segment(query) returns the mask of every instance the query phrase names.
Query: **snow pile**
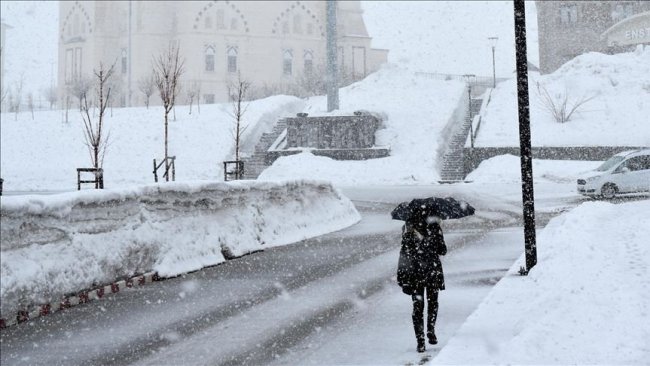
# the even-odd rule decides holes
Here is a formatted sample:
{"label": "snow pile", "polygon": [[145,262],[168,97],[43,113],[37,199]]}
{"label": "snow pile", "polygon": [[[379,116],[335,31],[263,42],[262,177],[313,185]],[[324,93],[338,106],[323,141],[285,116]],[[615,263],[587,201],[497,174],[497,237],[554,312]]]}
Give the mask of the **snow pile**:
{"label": "snow pile", "polygon": [[550,221],[538,238],[538,263],[526,277],[518,276],[517,271],[524,262],[523,257],[516,263],[432,362],[436,364],[646,364],[649,356],[648,341],[650,337],[650,269],[649,224],[650,200],[620,204],[601,202],[588,202]]}
{"label": "snow pile", "polygon": [[271,167],[263,172],[259,179],[270,180],[293,178],[326,179],[338,184],[352,185],[359,184],[400,184],[429,183],[439,180],[439,176],[437,163],[445,140],[449,138],[448,125],[463,99],[464,86],[463,82],[433,80],[396,66],[387,65],[377,72],[360,81],[340,90],[340,109],[328,115],[326,97],[321,96],[310,98],[304,111],[312,116],[350,114],[357,110],[365,110],[381,115],[385,128],[376,132],[376,146],[386,146],[391,148],[391,157],[361,161],[336,161],[329,158],[315,156],[309,153],[279,158]]}
{"label": "snow pile", "polygon": [[1,216],[1,282],[0,293],[3,314],[33,302],[44,303],[57,299],[66,294],[152,270],[163,276],[173,276],[219,263],[231,257],[274,246],[287,244],[341,229],[360,221],[360,216],[350,201],[326,182],[310,181],[292,181],[280,183],[243,181],[234,183],[196,182],[143,186],[119,190],[86,191],[47,196],[24,196],[2,197]]}
{"label": "snow pile", "polygon": [[[579,161],[557,160],[547,160],[533,159],[533,177],[535,183],[569,183],[573,186],[579,176],[586,172],[597,168],[603,161]],[[500,155],[481,162],[478,167],[467,176],[465,180],[477,183],[521,183],[521,178],[520,157],[511,155]]]}
{"label": "snow pile", "polygon": [[[610,55],[592,52],[576,57],[551,74],[545,75],[531,73],[529,83],[531,123],[531,137],[533,146],[650,146],[650,134],[647,127],[648,117],[650,113],[650,47],[640,47],[634,52]],[[476,146],[519,146],[516,81],[514,78],[497,85],[483,119],[480,132],[476,141]],[[536,83],[545,86],[550,96],[560,101],[564,95],[568,95],[569,107],[584,97],[595,97],[577,110],[571,120],[565,123],[557,123],[544,107],[540,95],[537,91]]]}
{"label": "snow pile", "polygon": [[[52,111],[36,112],[34,121],[29,112],[20,113],[16,122],[14,114],[2,113],[1,124],[0,159],[5,191],[46,190],[72,190],[76,188],[76,168],[90,167],[90,159],[83,137],[82,119],[78,109],[72,107],[69,111],[70,123],[62,122],[65,111]],[[188,106],[178,106],[175,111],[176,122],[170,114],[169,131],[169,154],[176,157],[176,180],[223,180],[223,168],[222,161],[234,159],[233,119],[229,114],[233,108],[229,103],[200,106],[200,114],[195,104],[190,115]],[[164,154],[163,108],[158,106],[147,109],[143,107],[108,110],[104,126],[110,134],[108,150],[104,159],[105,187],[110,188],[153,183],[152,162],[155,157],[159,163]],[[304,102],[300,99],[288,96],[276,96],[251,102],[244,116],[244,125],[248,126],[242,137],[242,151],[251,153],[261,134],[270,131],[279,118],[293,115],[302,109]]]}

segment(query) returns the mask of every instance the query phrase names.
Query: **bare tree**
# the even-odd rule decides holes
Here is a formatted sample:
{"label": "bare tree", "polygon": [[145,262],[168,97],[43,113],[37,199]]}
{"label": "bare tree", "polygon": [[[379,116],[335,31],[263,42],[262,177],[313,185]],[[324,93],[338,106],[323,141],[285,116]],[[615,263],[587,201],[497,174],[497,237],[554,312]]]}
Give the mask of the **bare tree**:
{"label": "bare tree", "polygon": [[28,107],[31,113],[32,120],[34,120],[34,104],[33,93],[31,92],[30,91],[27,95],[27,101]]}
{"label": "bare tree", "polygon": [[145,104],[148,110],[150,99],[154,92],[156,87],[156,81],[153,73],[150,75],[144,76],[138,80],[138,87],[140,91],[144,94],[145,98]]}
{"label": "bare tree", "polygon": [[8,110],[9,112],[13,112],[14,104],[14,98],[12,90],[9,88],[7,88],[7,102]]}
{"label": "bare tree", "polygon": [[49,102],[50,110],[52,109],[54,104],[56,103],[58,99],[58,95],[57,88],[53,86],[52,86],[43,90],[43,95],[48,102]]}
{"label": "bare tree", "polygon": [[[4,102],[9,93],[9,89],[4,87],[4,83],[0,83],[0,109],[1,111],[4,106]],[[2,51],[3,51],[2,47],[0,47],[0,56],[2,55]]]}
{"label": "bare tree", "polygon": [[155,83],[159,92],[164,110],[164,155],[166,171],[169,171],[168,154],[168,117],[169,113],[174,107],[177,95],[179,94],[180,86],[179,80],[184,70],[184,60],[180,60],[179,47],[174,42],[170,42],[168,50],[159,55],[154,61],[154,73]]}
{"label": "bare tree", "polygon": [[15,112],[15,120],[17,120],[17,116],[20,110],[20,106],[22,102],[22,92],[24,84],[24,71],[20,77],[18,81],[15,83],[14,87],[13,100],[10,99],[10,109]]}
{"label": "bare tree", "polygon": [[114,71],[115,63],[107,70],[101,61],[98,70],[93,70],[94,77],[96,105],[98,111],[98,115],[96,119],[90,116],[90,111],[93,107],[88,102],[88,96],[84,93],[82,107],[82,114],[85,142],[88,148],[93,168],[98,169],[102,167],[109,137],[104,128],[104,116],[111,97],[111,89],[109,81]]}
{"label": "bare tree", "polygon": [[4,107],[4,103],[9,93],[9,88],[5,88],[3,84],[2,87],[2,89],[0,91],[0,109],[1,111]]}
{"label": "bare tree", "polygon": [[[189,85],[187,89],[186,93],[189,103],[190,108],[189,109],[189,113],[191,116],[193,101],[196,99],[200,92],[200,81],[192,81]],[[197,103],[198,105],[198,100]]]}
{"label": "bare tree", "polygon": [[237,79],[229,81],[228,88],[229,98],[232,104],[232,111],[230,114],[234,121],[233,137],[235,140],[235,160],[240,161],[239,157],[241,137],[243,133],[248,127],[243,125],[243,118],[248,106],[247,99],[249,90],[251,87],[251,83],[244,79],[243,80],[240,72],[238,72]]}
{"label": "bare tree", "polygon": [[543,107],[554,119],[557,123],[566,123],[572,118],[573,114],[585,104],[595,98],[597,95],[588,96],[584,95],[572,102],[568,90],[565,89],[565,93],[559,93],[554,96],[551,95],[545,86],[537,82],[536,87],[537,94],[541,102]]}
{"label": "bare tree", "polygon": [[68,87],[69,94],[77,99],[79,103],[80,112],[82,112],[82,104],[83,100],[86,96],[92,86],[92,81],[90,77],[81,76],[73,81]]}
{"label": "bare tree", "polygon": [[116,102],[116,97],[119,97],[119,107],[122,107],[126,105],[126,100],[125,89],[126,91],[125,83],[123,79],[119,77],[112,77],[108,82],[108,86],[111,90],[114,97],[110,100],[108,105],[110,108],[110,114],[113,118],[113,109]]}
{"label": "bare tree", "polygon": [[196,85],[197,99],[196,97],[197,104],[197,108],[199,115],[200,113],[200,109],[201,87],[201,81],[199,80]]}

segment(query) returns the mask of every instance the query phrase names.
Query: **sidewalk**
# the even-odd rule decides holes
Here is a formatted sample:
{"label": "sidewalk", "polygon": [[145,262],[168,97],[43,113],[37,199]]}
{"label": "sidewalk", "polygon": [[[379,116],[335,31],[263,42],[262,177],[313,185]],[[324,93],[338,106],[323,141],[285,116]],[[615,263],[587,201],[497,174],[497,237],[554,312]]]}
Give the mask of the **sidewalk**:
{"label": "sidewalk", "polygon": [[523,257],[519,259],[430,364],[646,364],[650,358],[650,247],[647,242],[650,237],[650,200],[615,204],[604,202],[587,202],[571,211],[552,220],[538,235],[538,264],[527,277],[518,276],[517,271],[523,263]]}

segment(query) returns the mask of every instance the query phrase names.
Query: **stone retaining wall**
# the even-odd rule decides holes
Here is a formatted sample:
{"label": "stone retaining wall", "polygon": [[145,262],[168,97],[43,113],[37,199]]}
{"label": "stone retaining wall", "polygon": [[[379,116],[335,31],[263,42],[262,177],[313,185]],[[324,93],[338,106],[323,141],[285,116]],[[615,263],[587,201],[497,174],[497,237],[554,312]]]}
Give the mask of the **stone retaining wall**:
{"label": "stone retaining wall", "polygon": [[347,149],[370,148],[374,146],[375,142],[375,131],[380,128],[381,121],[373,115],[356,115],[354,116],[337,116],[303,117],[287,118],[287,141],[286,148],[291,148],[304,147],[322,149]]}
{"label": "stone retaining wall", "polygon": [[[643,147],[619,146],[596,146],[594,147],[531,147],[532,155],[535,159],[558,160],[574,160],[597,161],[603,161],[620,152],[628,150],[639,149]],[[464,148],[464,174],[465,176],[478,167],[482,161],[496,156],[508,154],[519,156],[520,152],[520,147],[483,147],[467,148]]]}

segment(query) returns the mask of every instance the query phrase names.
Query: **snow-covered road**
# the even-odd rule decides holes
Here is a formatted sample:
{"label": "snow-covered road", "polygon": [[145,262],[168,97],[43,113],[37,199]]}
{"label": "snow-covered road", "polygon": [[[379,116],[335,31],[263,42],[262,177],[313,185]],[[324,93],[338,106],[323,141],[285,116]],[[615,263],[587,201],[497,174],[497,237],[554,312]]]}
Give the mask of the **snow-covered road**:
{"label": "snow-covered road", "polygon": [[[417,363],[422,361],[415,351],[410,319],[410,299],[401,293],[394,280],[399,244],[401,222],[390,220],[389,212],[397,202],[416,196],[436,195],[473,196],[471,202],[477,207],[477,215],[465,219],[445,221],[444,227],[450,252],[443,260],[449,283],[448,289],[442,293],[438,330],[441,343],[424,356],[429,358],[446,342],[523,250],[520,216],[515,202],[486,196],[473,195],[467,186],[392,187],[388,189],[343,189],[343,193],[351,197],[362,216],[361,222],[349,228],[288,246],[273,248],[175,278],[135,288],[3,330],[0,334],[2,364],[121,364],[338,364]],[[551,215],[538,215],[538,223],[543,224]]]}

